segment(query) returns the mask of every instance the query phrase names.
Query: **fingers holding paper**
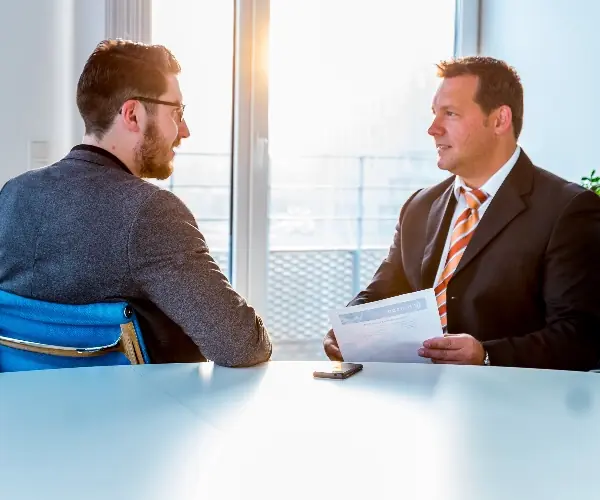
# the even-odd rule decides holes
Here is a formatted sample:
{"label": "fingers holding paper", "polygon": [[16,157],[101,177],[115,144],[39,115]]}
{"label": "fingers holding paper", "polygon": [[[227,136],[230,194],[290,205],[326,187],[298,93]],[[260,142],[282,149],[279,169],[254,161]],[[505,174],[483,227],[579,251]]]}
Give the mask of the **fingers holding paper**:
{"label": "fingers holding paper", "polygon": [[423,341],[423,345],[418,352],[419,356],[431,359],[433,363],[448,364],[459,364],[482,365],[485,357],[485,351],[481,343],[469,334],[449,334],[442,337],[437,337]]}
{"label": "fingers holding paper", "polygon": [[323,343],[325,352],[329,359],[333,361],[343,361],[343,359],[333,329],[331,329],[327,334],[324,339]]}

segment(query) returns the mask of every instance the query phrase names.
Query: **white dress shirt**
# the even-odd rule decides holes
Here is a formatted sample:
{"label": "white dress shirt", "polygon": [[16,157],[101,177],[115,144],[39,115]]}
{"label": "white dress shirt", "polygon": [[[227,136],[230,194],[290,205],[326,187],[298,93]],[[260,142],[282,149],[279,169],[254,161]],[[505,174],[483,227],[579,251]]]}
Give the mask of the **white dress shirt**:
{"label": "white dress shirt", "polygon": [[[481,204],[478,210],[480,220],[481,219],[490,203],[512,169],[516,163],[521,150],[518,144],[516,150],[510,158],[480,189],[488,195],[488,197],[485,202]],[[434,283],[434,287],[437,283],[445,266],[447,257],[449,250],[452,232],[457,219],[462,212],[468,207],[464,196],[460,196],[460,189],[470,190],[459,176],[456,176],[453,189],[457,202],[448,233]]]}

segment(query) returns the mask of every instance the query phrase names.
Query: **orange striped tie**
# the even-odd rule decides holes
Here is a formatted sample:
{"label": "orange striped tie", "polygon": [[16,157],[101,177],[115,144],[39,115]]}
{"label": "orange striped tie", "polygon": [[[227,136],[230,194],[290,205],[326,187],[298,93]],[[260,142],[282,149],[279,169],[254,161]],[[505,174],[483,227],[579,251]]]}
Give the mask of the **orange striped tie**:
{"label": "orange striped tie", "polygon": [[460,193],[465,197],[468,207],[461,213],[456,222],[452,233],[449,251],[444,269],[440,276],[439,281],[434,289],[442,326],[445,332],[447,328],[446,292],[448,284],[472,236],[479,221],[478,208],[483,204],[489,195],[478,189],[474,189],[469,191],[461,188]]}

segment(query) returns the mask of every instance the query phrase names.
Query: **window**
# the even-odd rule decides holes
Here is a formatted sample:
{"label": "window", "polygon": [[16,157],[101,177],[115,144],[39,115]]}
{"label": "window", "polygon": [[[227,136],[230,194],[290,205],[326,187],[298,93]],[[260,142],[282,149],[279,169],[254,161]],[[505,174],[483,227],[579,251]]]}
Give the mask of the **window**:
{"label": "window", "polygon": [[226,274],[230,274],[231,168],[234,13],[234,1],[189,0],[152,0],[152,43],[163,44],[171,50],[182,66],[180,83],[186,106],[185,118],[192,136],[183,141],[175,160],[175,170],[171,178],[158,184],[171,190],[183,200],[193,213],[215,259]]}
{"label": "window", "polygon": [[314,359],[322,356],[322,338],[329,327],[327,310],[343,306],[366,285],[387,253],[402,204],[418,188],[440,181],[445,175],[437,170],[435,147],[426,132],[431,120],[430,104],[437,85],[435,62],[453,55],[455,6],[451,0],[434,0],[427,2],[391,0],[346,1],[342,0],[270,0],[269,144],[270,156],[267,309],[266,322],[277,344],[273,359]]}
{"label": "window", "polygon": [[[388,250],[402,203],[418,188],[440,181],[445,175],[435,167],[436,152],[426,132],[431,120],[431,100],[436,88],[435,63],[453,55],[455,47],[455,2],[451,0],[410,1],[406,0],[253,0],[221,1],[153,0],[153,41],[170,47],[183,65],[181,81],[186,103],[186,115],[192,136],[184,145],[172,178],[162,184],[174,191],[192,208],[213,255],[232,279],[234,286],[262,315],[275,343],[273,359],[323,359],[322,339],[329,327],[327,310],[345,305],[368,282]],[[461,47],[472,42],[471,38],[459,40]],[[236,47],[236,70],[231,60]],[[232,95],[236,95],[236,108],[232,110]],[[235,227],[233,243],[229,227]]]}

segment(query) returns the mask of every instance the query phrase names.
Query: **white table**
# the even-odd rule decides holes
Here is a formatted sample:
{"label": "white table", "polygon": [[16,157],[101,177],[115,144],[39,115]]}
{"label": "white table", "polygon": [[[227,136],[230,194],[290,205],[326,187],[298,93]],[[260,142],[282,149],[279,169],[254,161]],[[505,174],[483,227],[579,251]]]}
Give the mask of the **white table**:
{"label": "white table", "polygon": [[364,371],[344,381],[312,379],[313,363],[272,362],[252,369],[227,369],[209,364],[95,368],[0,374],[0,498],[4,500],[39,499],[125,499],[129,500],[250,498],[369,499],[592,499],[600,496],[600,374],[432,365],[365,364]]}

